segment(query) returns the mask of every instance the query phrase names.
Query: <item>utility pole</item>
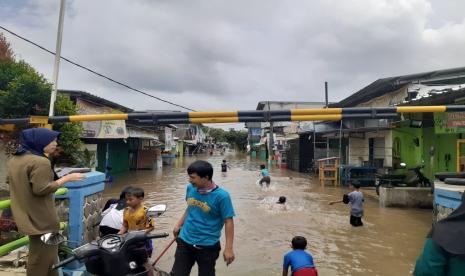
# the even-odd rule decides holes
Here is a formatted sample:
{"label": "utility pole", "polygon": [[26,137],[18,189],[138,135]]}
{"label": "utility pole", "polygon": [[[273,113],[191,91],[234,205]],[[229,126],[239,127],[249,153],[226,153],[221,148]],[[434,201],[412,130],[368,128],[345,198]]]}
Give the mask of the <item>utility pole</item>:
{"label": "utility pole", "polygon": [[[273,150],[274,141],[273,132],[273,123],[270,119],[269,121],[270,127],[270,134],[268,150],[268,161],[271,165],[272,162]],[[268,100],[268,111],[270,111],[270,103]]]}
{"label": "utility pole", "polygon": [[[325,81],[325,108],[328,108],[329,107],[328,98],[328,82]],[[329,141],[329,137],[327,137],[326,140],[326,144],[327,148],[326,153],[326,157],[329,158],[329,152],[330,148]]]}
{"label": "utility pole", "polygon": [[328,82],[325,81],[325,107],[327,108],[329,107],[328,98]]}
{"label": "utility pole", "polygon": [[55,59],[53,74],[53,84],[50,102],[49,117],[53,116],[54,114],[54,106],[56,99],[58,82],[59,64],[60,66],[61,50],[62,40],[63,26],[65,7],[65,0],[60,0],[60,8],[59,19],[56,44]]}

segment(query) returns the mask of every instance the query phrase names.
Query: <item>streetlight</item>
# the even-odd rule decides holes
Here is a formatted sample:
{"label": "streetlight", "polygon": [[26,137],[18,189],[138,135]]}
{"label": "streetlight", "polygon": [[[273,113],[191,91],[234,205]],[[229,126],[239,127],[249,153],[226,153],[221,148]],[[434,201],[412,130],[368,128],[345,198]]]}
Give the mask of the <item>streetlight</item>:
{"label": "streetlight", "polygon": [[56,99],[57,91],[58,77],[59,69],[61,54],[62,36],[63,30],[63,26],[65,6],[65,0],[60,0],[60,8],[58,28],[56,45],[55,58],[53,74],[53,84],[50,102],[49,117],[53,116],[54,114],[54,106]]}

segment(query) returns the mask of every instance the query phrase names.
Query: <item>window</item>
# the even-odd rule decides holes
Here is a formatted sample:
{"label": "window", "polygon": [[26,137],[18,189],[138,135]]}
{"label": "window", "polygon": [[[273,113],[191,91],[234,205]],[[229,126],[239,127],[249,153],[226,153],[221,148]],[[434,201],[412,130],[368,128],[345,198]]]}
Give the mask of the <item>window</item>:
{"label": "window", "polygon": [[394,158],[399,158],[400,160],[401,145],[401,141],[399,137],[395,137],[393,143],[393,150],[392,154]]}

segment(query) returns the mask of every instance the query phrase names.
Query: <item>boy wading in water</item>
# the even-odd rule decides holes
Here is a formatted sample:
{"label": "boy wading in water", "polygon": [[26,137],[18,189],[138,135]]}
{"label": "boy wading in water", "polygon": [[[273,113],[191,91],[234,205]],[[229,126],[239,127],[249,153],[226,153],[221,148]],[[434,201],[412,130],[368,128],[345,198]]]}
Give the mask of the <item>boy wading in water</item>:
{"label": "boy wading in water", "polygon": [[221,250],[220,239],[223,226],[225,226],[226,243],[223,255],[225,261],[227,265],[231,264],[235,258],[233,250],[234,228],[233,218],[235,215],[230,196],[227,191],[216,185],[212,180],[213,172],[213,168],[211,164],[205,161],[196,161],[189,166],[187,170],[190,182],[187,186],[186,199],[188,207],[173,230],[174,237],[177,237],[177,247],[175,255],[175,261],[170,275],[179,276],[185,276],[189,275],[194,264],[198,265],[199,276],[215,276],[215,271],[216,261],[219,256]]}
{"label": "boy wading in water", "polygon": [[262,177],[262,178],[259,182],[260,186],[263,186],[263,183],[266,183],[266,187],[269,187],[270,185],[271,180],[270,178],[268,169],[265,168],[267,167],[263,164],[261,165],[260,166],[260,173]]}
{"label": "boy wading in water", "polygon": [[336,203],[342,203],[349,204],[350,202],[351,209],[350,224],[355,227],[364,226],[361,219],[363,215],[364,210],[363,209],[363,205],[364,199],[363,194],[360,190],[360,184],[350,183],[349,187],[353,191],[348,194],[344,194],[343,199],[339,201],[333,201],[328,204],[332,205]]}
{"label": "boy wading in water", "polygon": [[226,160],[222,160],[221,167],[221,171],[223,172],[227,172],[227,169],[230,168],[230,167]]}
{"label": "boy wading in water", "polygon": [[291,246],[293,250],[288,253],[284,256],[283,269],[282,276],[288,276],[289,267],[291,267],[292,276],[318,276],[318,274],[313,261],[313,257],[307,252],[305,250],[307,247],[307,241],[305,237],[300,236],[296,236],[292,239]]}

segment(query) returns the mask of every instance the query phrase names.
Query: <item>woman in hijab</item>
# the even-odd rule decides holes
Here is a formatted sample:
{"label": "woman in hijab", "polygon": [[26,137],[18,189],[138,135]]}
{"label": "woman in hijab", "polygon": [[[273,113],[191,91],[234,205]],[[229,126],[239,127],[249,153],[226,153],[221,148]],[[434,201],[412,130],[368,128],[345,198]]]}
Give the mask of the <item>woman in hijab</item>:
{"label": "woman in hijab", "polygon": [[47,245],[41,242],[40,237],[43,233],[58,232],[59,228],[59,223],[54,201],[54,192],[65,183],[82,180],[85,176],[79,173],[70,174],[55,180],[50,161],[47,156],[55,151],[57,146],[57,139],[60,133],[44,128],[33,128],[22,131],[19,139],[20,147],[8,162],[7,167],[11,198],[11,207],[14,219],[18,227],[19,231],[29,236],[30,241],[27,268],[27,275],[58,275],[58,271],[50,269],[57,260],[58,252],[58,245]]}
{"label": "woman in hijab", "polygon": [[462,197],[462,204],[446,218],[435,224],[426,239],[423,251],[417,260],[414,275],[417,276],[456,276],[465,275],[465,193]]}

